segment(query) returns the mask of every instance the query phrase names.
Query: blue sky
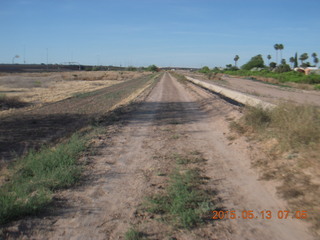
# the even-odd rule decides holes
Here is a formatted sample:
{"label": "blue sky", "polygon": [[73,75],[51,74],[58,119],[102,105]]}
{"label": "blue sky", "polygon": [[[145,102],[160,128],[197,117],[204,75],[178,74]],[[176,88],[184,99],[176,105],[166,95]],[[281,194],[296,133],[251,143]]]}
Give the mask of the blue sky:
{"label": "blue sky", "polygon": [[99,65],[146,66],[152,64],[163,66],[201,67],[205,65],[210,67],[221,66],[232,63],[236,54],[240,55],[239,65],[245,64],[253,55],[261,54],[265,56],[270,53],[275,61],[275,51],[273,46],[276,42],[284,44],[283,57],[288,59],[296,52],[300,53],[307,52],[310,56],[314,51],[320,55],[320,0],[299,1],[295,0],[1,0],[0,9],[0,63],[11,63],[15,54],[21,57],[13,60],[17,63],[46,63],[48,54],[48,63],[78,62],[82,64]]}

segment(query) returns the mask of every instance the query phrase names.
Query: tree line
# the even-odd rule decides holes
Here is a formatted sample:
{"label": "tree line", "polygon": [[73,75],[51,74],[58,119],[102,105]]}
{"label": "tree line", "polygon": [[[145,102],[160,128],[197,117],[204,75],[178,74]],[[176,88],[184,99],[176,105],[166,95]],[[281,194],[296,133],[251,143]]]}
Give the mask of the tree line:
{"label": "tree line", "polygon": [[[315,52],[311,54],[313,64],[308,61],[308,62],[305,61],[309,59],[309,57],[308,53],[302,53],[299,57],[297,52],[295,55],[289,58],[289,62],[291,63],[291,67],[288,65],[286,59],[283,58],[282,55],[284,49],[284,45],[282,44],[278,44],[278,43],[273,46],[276,52],[276,61],[274,62],[270,62],[272,58],[271,54],[267,55],[268,62],[268,66],[272,69],[279,70],[279,72],[288,71],[290,71],[292,67],[293,68],[302,67],[302,68],[311,67],[317,67],[319,62],[319,60],[318,56]],[[248,62],[242,66],[241,65],[241,69],[247,70],[251,70],[253,68],[263,68],[267,67],[265,66],[263,58],[261,54],[260,54],[251,58],[249,62]],[[234,65],[230,64],[226,65],[227,69],[231,70],[235,70],[239,69],[237,65],[240,58],[239,55],[235,55],[234,60]],[[278,51],[280,54],[280,65],[279,62],[278,56],[279,58],[279,56]],[[300,65],[299,66],[298,60],[300,61]]]}

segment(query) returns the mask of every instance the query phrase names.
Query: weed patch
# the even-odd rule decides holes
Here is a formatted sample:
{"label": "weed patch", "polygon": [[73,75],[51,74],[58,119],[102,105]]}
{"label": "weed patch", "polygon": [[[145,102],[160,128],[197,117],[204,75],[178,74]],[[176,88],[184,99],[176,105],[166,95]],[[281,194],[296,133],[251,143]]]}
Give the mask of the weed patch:
{"label": "weed patch", "polygon": [[0,94],[0,110],[6,110],[12,108],[18,108],[22,107],[27,106],[27,103],[21,101],[19,97],[10,97],[4,94]]}
{"label": "weed patch", "polygon": [[144,239],[143,236],[143,234],[135,229],[136,228],[130,228],[125,234],[125,240],[140,240]]}
{"label": "weed patch", "polygon": [[243,117],[237,122],[230,123],[231,128],[236,130],[242,134],[250,129],[254,132],[261,134],[266,138],[276,138],[279,143],[280,150],[285,151],[289,151],[295,149],[300,149],[320,143],[320,113],[318,108],[311,106],[303,106],[291,104],[280,104],[279,106],[271,110],[262,109],[261,107],[256,108],[252,107],[247,108]]}
{"label": "weed patch", "polygon": [[201,171],[197,168],[192,168],[185,166],[195,161],[196,158],[187,159],[180,155],[175,155],[174,158],[180,166],[175,168],[175,169],[170,175],[168,186],[163,194],[157,194],[149,198],[146,204],[146,210],[152,213],[161,215],[161,219],[181,228],[190,229],[204,222],[205,217],[208,212],[213,209],[213,203],[210,196],[203,188],[204,181],[201,175]]}
{"label": "weed patch", "polygon": [[271,110],[264,110],[261,108],[247,108],[242,118],[237,121],[230,124],[231,129],[235,130],[241,134],[247,134],[248,136],[257,138],[261,140],[262,148],[265,153],[265,157],[261,159],[257,159],[253,160],[253,166],[260,167],[264,180],[275,179],[281,181],[281,185],[277,189],[280,196],[288,201],[290,207],[295,210],[304,209],[308,210],[309,220],[312,221],[314,228],[320,230],[319,218],[318,214],[320,207],[319,194],[314,194],[319,192],[319,174],[320,164],[319,160],[320,148],[320,110],[316,107],[307,105],[305,106],[290,104],[282,104]]}
{"label": "weed patch", "polygon": [[75,183],[79,176],[81,169],[77,162],[77,160],[81,153],[85,148],[85,139],[77,135],[73,135],[68,142],[64,144],[60,144],[53,149],[47,148],[43,148],[38,152],[31,151],[25,158],[19,160],[17,164],[12,170],[11,179],[6,183],[0,187],[0,223],[4,223],[22,216],[35,213],[41,210],[50,203],[52,196],[52,192],[57,189],[67,187]]}

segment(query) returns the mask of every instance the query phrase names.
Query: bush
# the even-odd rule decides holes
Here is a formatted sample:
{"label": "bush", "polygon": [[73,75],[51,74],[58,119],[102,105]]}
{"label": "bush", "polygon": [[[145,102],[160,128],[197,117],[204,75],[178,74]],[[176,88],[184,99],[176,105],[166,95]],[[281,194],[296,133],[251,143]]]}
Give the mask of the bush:
{"label": "bush", "polygon": [[23,107],[29,105],[25,102],[21,101],[19,97],[15,97],[17,96],[10,97],[4,94],[0,94],[0,110],[6,110],[12,108],[18,108]]}
{"label": "bush", "polygon": [[159,68],[155,65],[151,65],[145,70],[153,72],[158,72],[159,70]]}
{"label": "bush", "polygon": [[126,70],[129,71],[137,71],[137,68],[133,66],[128,66]]}
{"label": "bush", "polygon": [[269,125],[271,121],[271,118],[269,110],[266,110],[261,107],[256,107],[258,108],[252,107],[248,107],[246,110],[244,117],[244,119],[247,125],[251,126],[255,129],[263,129]]}
{"label": "bush", "polygon": [[206,74],[210,73],[210,70],[208,66],[206,66],[202,67],[199,71],[201,73],[205,73]]}
{"label": "bush", "polygon": [[290,72],[291,70],[290,66],[287,64],[282,64],[280,65],[273,70],[277,73]]}
{"label": "bush", "polygon": [[241,67],[244,70],[251,70],[253,68],[262,68],[266,67],[264,65],[264,61],[262,57],[263,56],[259,54],[259,55],[252,57],[250,61],[245,64]]}
{"label": "bush", "polygon": [[278,63],[272,62],[270,62],[269,67],[272,69],[276,68],[277,64]]}

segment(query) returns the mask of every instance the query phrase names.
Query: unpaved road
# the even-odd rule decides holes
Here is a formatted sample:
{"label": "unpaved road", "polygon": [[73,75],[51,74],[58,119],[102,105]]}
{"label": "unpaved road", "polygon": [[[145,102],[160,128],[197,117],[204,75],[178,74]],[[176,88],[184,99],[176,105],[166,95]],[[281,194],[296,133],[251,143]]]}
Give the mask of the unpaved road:
{"label": "unpaved road", "polygon": [[320,106],[320,91],[312,90],[305,90],[277,85],[268,84],[261,81],[255,80],[251,80],[239,77],[233,76],[222,76],[220,81],[218,80],[209,80],[205,79],[203,75],[199,74],[191,74],[185,71],[181,74],[187,75],[206,82],[212,84],[216,84],[233,90],[247,94],[260,99],[264,101],[272,103],[277,104],[282,101],[287,101],[294,102],[300,104],[309,104],[317,106]]}
{"label": "unpaved road", "polygon": [[[250,167],[250,145],[241,139],[234,142],[227,139],[228,125],[226,118],[238,117],[239,113],[238,108],[205,91],[194,86],[184,86],[166,72],[160,81],[145,100],[134,112],[127,114],[125,123],[107,127],[108,134],[97,137],[97,155],[92,157],[90,166],[86,169],[86,179],[79,187],[61,192],[57,197],[55,208],[40,218],[34,217],[16,222],[7,229],[8,238],[39,239],[122,239],[131,224],[136,224],[148,239],[272,239],[277,240],[314,239],[308,231],[308,224],[302,220],[293,219],[279,220],[275,216],[278,211],[287,209],[286,204],[276,197],[274,186],[267,182],[259,181],[259,174]],[[192,151],[200,152],[207,160],[205,167],[205,175],[209,178],[208,186],[218,196],[220,207],[240,213],[244,210],[262,211],[269,210],[273,212],[273,219],[237,219],[216,221],[190,231],[184,230],[172,230],[163,223],[152,220],[152,216],[137,217],[137,210],[147,196],[163,186],[165,180],[158,172],[170,167],[170,163],[162,156],[178,153],[186,153]]]}

